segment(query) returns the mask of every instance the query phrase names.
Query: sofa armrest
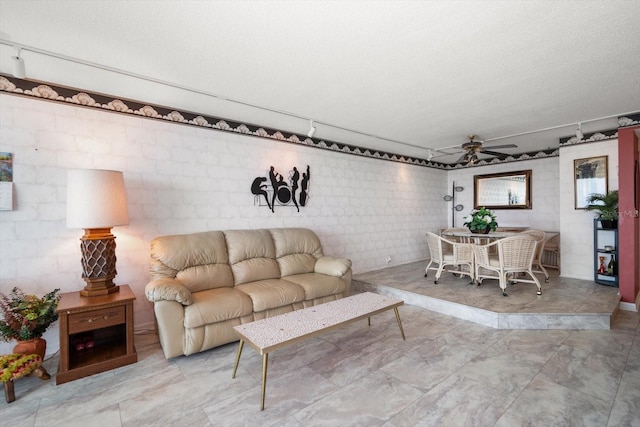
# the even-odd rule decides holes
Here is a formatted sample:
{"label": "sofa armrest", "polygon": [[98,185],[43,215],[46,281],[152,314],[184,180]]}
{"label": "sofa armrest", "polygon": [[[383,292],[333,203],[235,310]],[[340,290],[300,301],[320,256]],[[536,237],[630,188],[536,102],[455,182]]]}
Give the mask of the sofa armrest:
{"label": "sofa armrest", "polygon": [[150,281],[145,287],[145,295],[149,301],[153,302],[165,300],[170,301],[175,301],[183,305],[191,305],[191,293],[178,279],[165,278],[161,278]]}
{"label": "sofa armrest", "polygon": [[313,272],[337,277],[341,277],[350,269],[352,264],[350,260],[346,259],[336,258],[329,256],[323,256],[316,261]]}

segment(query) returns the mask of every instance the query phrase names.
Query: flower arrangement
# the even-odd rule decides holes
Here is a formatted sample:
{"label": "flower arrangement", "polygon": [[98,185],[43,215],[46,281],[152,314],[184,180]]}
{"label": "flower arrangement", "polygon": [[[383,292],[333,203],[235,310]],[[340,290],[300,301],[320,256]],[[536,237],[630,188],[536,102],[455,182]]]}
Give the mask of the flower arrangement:
{"label": "flower arrangement", "polygon": [[476,231],[481,232],[485,231],[489,227],[493,231],[495,231],[498,225],[495,214],[489,210],[484,207],[480,208],[471,212],[470,216],[466,216],[463,218],[467,221],[462,224],[467,227],[473,232]]}
{"label": "flower arrangement", "polygon": [[40,298],[34,295],[26,295],[21,289],[14,287],[12,291],[7,295],[0,293],[0,308],[3,318],[0,322],[0,339],[7,342],[14,340],[23,341],[41,337],[50,325],[58,319],[56,311],[57,306],[60,299],[60,290],[56,289]]}
{"label": "flower arrangement", "polygon": [[11,354],[0,356],[0,382],[6,382],[14,378],[18,378],[33,371],[37,367],[41,365],[42,361],[41,357],[36,354],[25,355]]}

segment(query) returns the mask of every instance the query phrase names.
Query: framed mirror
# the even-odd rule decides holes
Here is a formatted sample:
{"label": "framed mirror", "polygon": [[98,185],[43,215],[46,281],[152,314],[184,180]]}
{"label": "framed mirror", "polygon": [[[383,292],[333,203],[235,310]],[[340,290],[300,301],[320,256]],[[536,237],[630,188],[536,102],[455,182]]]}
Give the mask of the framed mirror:
{"label": "framed mirror", "polygon": [[532,209],[531,196],[531,182],[532,170],[518,171],[474,176],[474,208],[477,209],[484,207],[491,209]]}

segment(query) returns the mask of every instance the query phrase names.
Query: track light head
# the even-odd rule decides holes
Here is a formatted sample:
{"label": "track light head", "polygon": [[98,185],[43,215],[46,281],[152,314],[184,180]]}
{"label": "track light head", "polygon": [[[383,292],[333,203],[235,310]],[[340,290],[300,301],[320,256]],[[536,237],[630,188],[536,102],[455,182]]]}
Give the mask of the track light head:
{"label": "track light head", "polygon": [[311,138],[313,137],[316,131],[316,126],[315,128],[313,120],[310,120],[310,128],[307,134],[308,137]]}
{"label": "track light head", "polygon": [[576,137],[579,139],[577,140],[582,140],[584,139],[584,135],[581,129],[581,123],[578,123],[578,126],[576,130]]}
{"label": "track light head", "polygon": [[24,59],[20,57],[20,53],[21,49],[18,47],[16,56],[12,57],[13,76],[17,78],[25,78],[26,76],[25,66]]}

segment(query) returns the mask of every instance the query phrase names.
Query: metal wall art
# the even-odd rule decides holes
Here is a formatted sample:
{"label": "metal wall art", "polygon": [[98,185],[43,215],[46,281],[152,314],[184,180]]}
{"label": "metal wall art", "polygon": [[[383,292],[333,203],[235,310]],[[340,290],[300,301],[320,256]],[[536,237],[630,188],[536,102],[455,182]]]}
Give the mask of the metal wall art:
{"label": "metal wall art", "polygon": [[309,164],[301,175],[296,166],[291,170],[286,181],[283,175],[276,171],[273,165],[265,176],[259,176],[254,179],[251,186],[251,192],[254,196],[254,205],[262,206],[266,206],[273,212],[275,212],[275,206],[295,206],[299,213],[301,206],[306,206],[309,199],[310,169]]}
{"label": "metal wall art", "polygon": [[452,227],[455,227],[455,213],[463,210],[464,209],[463,205],[459,204],[456,205],[455,198],[455,193],[463,191],[465,189],[461,186],[456,186],[454,180],[452,187],[452,195],[444,195],[444,200],[448,202],[452,202]]}

